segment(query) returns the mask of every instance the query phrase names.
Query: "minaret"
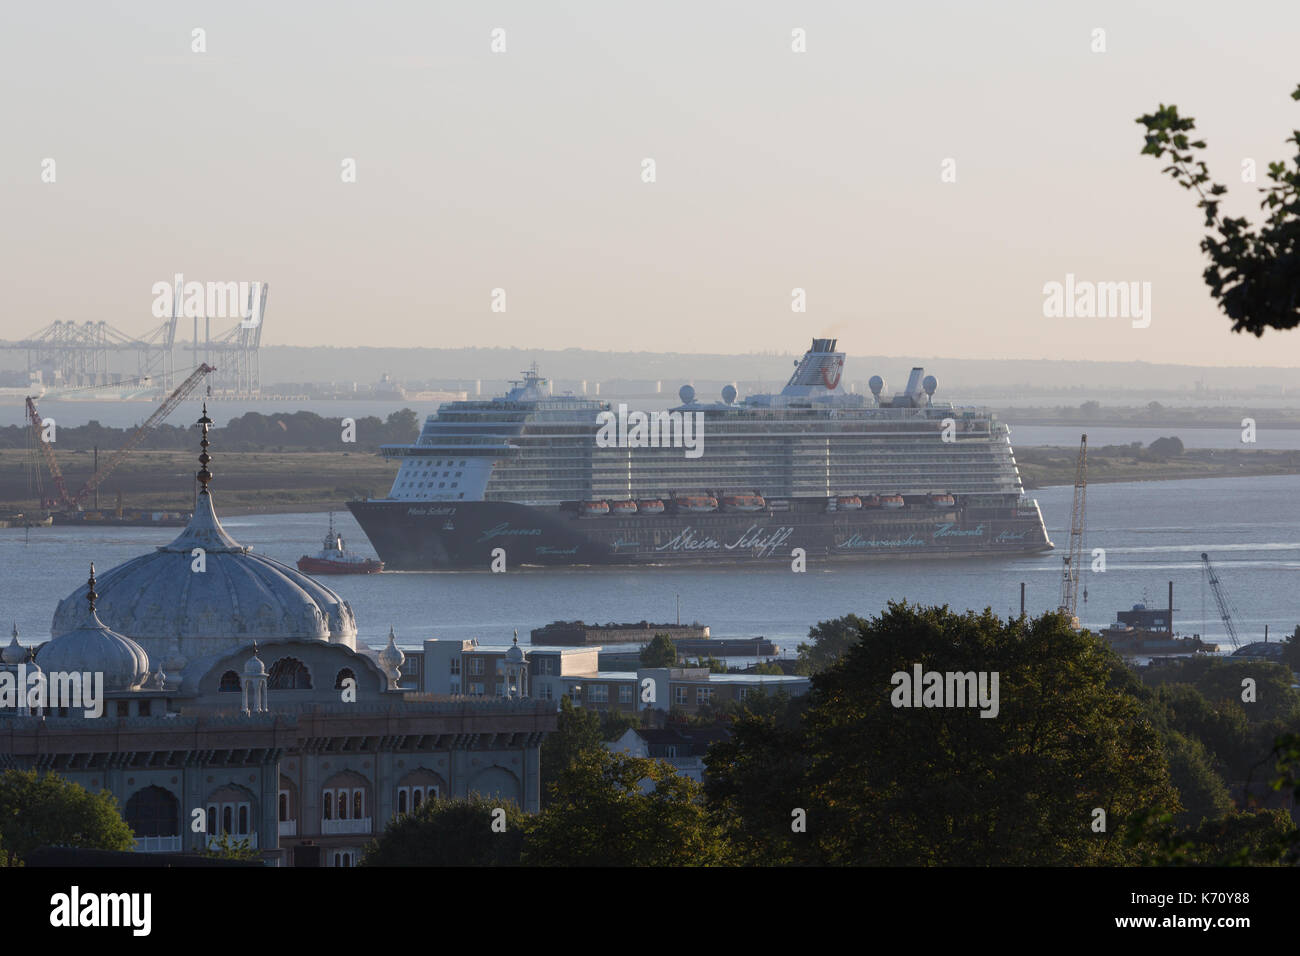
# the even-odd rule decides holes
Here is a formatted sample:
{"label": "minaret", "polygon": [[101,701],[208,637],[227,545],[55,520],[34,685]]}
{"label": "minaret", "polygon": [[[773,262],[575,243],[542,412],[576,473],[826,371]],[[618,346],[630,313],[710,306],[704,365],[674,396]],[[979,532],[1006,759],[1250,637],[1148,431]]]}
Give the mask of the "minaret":
{"label": "minaret", "polygon": [[254,642],[252,657],[245,663],[241,680],[242,698],[242,713],[246,716],[256,713],[264,713],[268,711],[267,688],[267,673],[264,665],[258,656],[256,642]]}
{"label": "minaret", "polygon": [[521,699],[528,696],[528,671],[524,652],[518,645],[518,633],[516,629],[513,644],[507,651],[505,655],[505,681],[504,696],[509,699]]}

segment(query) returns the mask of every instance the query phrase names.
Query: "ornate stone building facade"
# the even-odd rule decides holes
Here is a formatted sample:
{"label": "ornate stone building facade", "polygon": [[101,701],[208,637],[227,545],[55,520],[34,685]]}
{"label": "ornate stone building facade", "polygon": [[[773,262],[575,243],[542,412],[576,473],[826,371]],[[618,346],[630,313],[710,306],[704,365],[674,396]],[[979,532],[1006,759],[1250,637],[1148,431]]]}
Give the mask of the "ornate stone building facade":
{"label": "ornate stone building facade", "polygon": [[385,649],[358,648],[353,610],[331,589],[287,565],[242,547],[223,530],[212,505],[208,418],[204,410],[199,496],[190,525],[170,544],[95,577],[57,605],[49,641],[33,653],[15,637],[0,655],[0,667],[26,688],[73,674],[102,675],[103,691],[95,710],[73,706],[0,708],[0,767],[50,770],[88,787],[114,792],[142,851],[200,850],[224,833],[233,841],[247,840],[271,864],[356,865],[363,847],[396,814],[410,812],[427,800],[479,793],[533,810],[539,809],[539,744],[556,723],[554,703],[526,699],[441,697],[398,690],[403,657],[392,633]]}

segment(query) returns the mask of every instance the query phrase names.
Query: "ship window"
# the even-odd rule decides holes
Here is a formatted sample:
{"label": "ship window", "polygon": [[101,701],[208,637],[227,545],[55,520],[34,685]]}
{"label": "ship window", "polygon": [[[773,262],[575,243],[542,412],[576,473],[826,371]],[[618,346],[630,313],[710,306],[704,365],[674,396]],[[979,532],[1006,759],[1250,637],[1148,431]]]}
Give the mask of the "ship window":
{"label": "ship window", "polygon": [[464,495],[465,494],[461,493],[458,496],[458,498],[463,499]]}
{"label": "ship window", "polygon": [[458,487],[458,482],[452,482],[450,487],[454,488]]}
{"label": "ship window", "polygon": [[440,482],[438,486],[440,488],[441,488],[445,487],[446,483],[447,482]]}
{"label": "ship window", "polygon": [[466,463],[466,461],[465,460],[461,460],[459,463],[459,465],[463,467]]}

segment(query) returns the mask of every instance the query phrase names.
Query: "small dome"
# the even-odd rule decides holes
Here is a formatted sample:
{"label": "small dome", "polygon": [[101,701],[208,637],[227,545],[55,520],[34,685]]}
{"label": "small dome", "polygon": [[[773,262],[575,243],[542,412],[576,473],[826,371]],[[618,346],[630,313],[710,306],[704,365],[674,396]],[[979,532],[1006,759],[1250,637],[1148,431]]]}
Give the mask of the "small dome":
{"label": "small dome", "polygon": [[[213,509],[207,417],[204,412],[200,481],[202,485],[190,523],[173,542],[109,570],[100,581],[99,613],[111,628],[138,641],[177,670],[180,660],[247,645],[249,640],[316,640],[354,647],[356,628],[353,610],[336,592],[295,568],[241,546],[223,528]],[[78,626],[87,596],[83,587],[59,603],[50,630],[55,637]]]}
{"label": "small dome", "polygon": [[254,643],[253,651],[253,655],[245,664],[243,670],[244,675],[250,677],[261,677],[267,674],[264,664],[257,655],[257,647]]}
{"label": "small dome", "polygon": [[387,670],[392,670],[401,666],[405,659],[405,655],[395,644],[395,632],[390,625],[389,640],[387,646],[381,650],[378,656],[379,663]]}
{"label": "small dome", "polygon": [[507,651],[505,655],[506,662],[511,663],[522,663],[525,658],[524,652],[518,645],[517,631],[512,645]]}
{"label": "small dome", "polygon": [[6,665],[15,666],[27,660],[28,650],[18,643],[19,632],[16,623],[13,628],[11,642],[0,653],[0,662]]}
{"label": "small dome", "polygon": [[104,674],[104,690],[113,692],[139,689],[150,677],[149,658],[143,648],[133,640],[109,629],[99,618],[95,609],[95,580],[92,566],[88,590],[88,606],[78,627],[60,635],[42,646],[37,653],[37,663],[47,672],[96,672]]}

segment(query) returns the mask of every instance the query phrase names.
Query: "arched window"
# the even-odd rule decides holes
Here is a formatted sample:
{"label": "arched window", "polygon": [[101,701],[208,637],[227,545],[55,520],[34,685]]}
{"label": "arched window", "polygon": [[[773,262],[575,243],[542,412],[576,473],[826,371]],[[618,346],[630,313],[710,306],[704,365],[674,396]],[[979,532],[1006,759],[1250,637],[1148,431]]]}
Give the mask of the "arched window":
{"label": "arched window", "polygon": [[344,680],[350,680],[354,683],[352,685],[355,689],[356,683],[355,673],[349,668],[343,668],[337,673],[334,687],[337,691],[344,689]]}
{"label": "arched window", "polygon": [[400,788],[398,792],[398,805],[397,810],[399,814],[403,814],[407,812],[408,804],[408,788]]}
{"label": "arched window", "polygon": [[349,818],[349,794],[347,790],[340,790],[337,795],[338,805],[338,817],[341,821]]}
{"label": "arched window", "polygon": [[234,833],[233,822],[233,809],[231,805],[224,805],[222,812],[222,827],[224,832],[229,833]]}
{"label": "arched window", "polygon": [[241,683],[240,678],[237,672],[233,670],[228,670],[221,675],[218,692],[241,692]]}
{"label": "arched window", "polygon": [[326,790],[323,794],[323,804],[322,811],[323,819],[328,820],[333,819],[333,795],[332,791]]}
{"label": "arched window", "polygon": [[419,787],[415,788],[411,798],[412,802],[412,810],[418,809],[422,802],[422,791]]}
{"label": "arched window", "polygon": [[306,666],[298,659],[285,657],[275,661],[268,672],[268,690],[289,690],[312,689],[312,685],[310,673]]}
{"label": "arched window", "polygon": [[360,789],[353,790],[353,819],[361,819],[365,817],[364,808],[364,791]]}
{"label": "arched window", "polygon": [[279,794],[279,801],[278,805],[279,821],[284,822],[290,820],[289,805],[289,795],[287,791],[281,790]]}
{"label": "arched window", "polygon": [[175,836],[179,835],[179,802],[177,797],[166,789],[156,786],[149,786],[138,791],[128,799],[125,809],[125,819],[137,838]]}

